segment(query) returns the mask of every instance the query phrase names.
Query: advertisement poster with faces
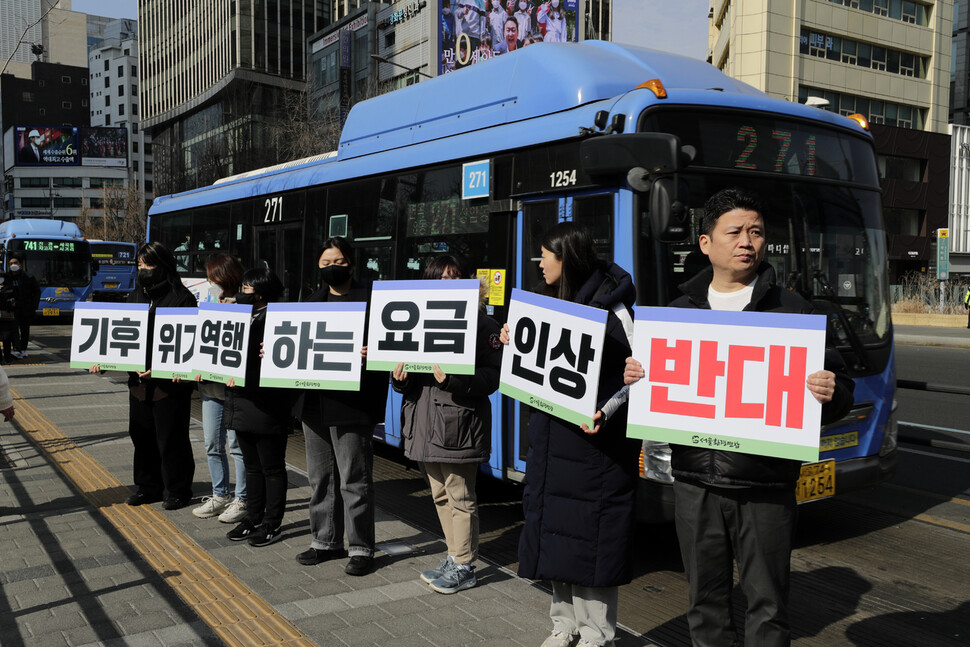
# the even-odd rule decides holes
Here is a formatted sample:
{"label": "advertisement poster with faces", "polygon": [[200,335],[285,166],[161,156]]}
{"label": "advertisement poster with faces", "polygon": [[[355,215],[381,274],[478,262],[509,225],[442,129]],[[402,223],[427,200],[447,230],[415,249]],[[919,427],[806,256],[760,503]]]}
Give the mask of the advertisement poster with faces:
{"label": "advertisement poster with faces", "polygon": [[515,289],[510,300],[508,320],[510,343],[504,348],[499,390],[504,394],[532,407],[577,425],[585,423],[591,428],[595,426],[592,420],[597,408],[597,394],[608,311]]}
{"label": "advertisement poster with faces", "polygon": [[[466,66],[483,62],[492,58],[538,43],[578,42],[578,0],[547,0],[540,2],[532,0],[440,0],[439,25],[441,49],[440,53],[439,74],[446,74]],[[401,18],[407,20],[408,10],[406,6],[401,13]]]}
{"label": "advertisement poster with faces", "polygon": [[72,331],[70,367],[74,368],[87,369],[96,364],[103,370],[111,370],[145,372],[149,344],[148,333],[149,304],[78,302],[75,307]]}
{"label": "advertisement poster with faces", "polygon": [[359,391],[362,363],[361,351],[364,341],[366,302],[322,302],[318,303],[268,303],[259,385],[268,387]]}
{"label": "advertisement poster with faces", "polygon": [[404,371],[418,373],[433,373],[433,365],[438,365],[445,374],[474,374],[478,315],[481,283],[477,278],[456,280],[379,281],[373,284],[368,326],[367,355],[367,369],[394,371],[398,363],[404,363]]}
{"label": "advertisement poster with faces", "polygon": [[193,378],[199,374],[202,379],[214,382],[228,383],[229,379],[233,377],[235,386],[245,386],[245,377],[252,306],[248,304],[208,303],[200,303],[198,310],[198,323],[193,364]]}
{"label": "advertisement poster with faces", "polygon": [[642,365],[646,376],[630,387],[627,435],[634,438],[804,461],[818,461],[821,406],[805,385],[808,376],[824,367],[826,317],[819,315],[699,310],[695,309],[638,307],[634,324],[633,355]]}
{"label": "advertisement poster with faces", "polygon": [[163,379],[179,378],[190,381],[194,375],[193,362],[199,318],[197,308],[180,307],[156,308],[152,348],[152,377]]}

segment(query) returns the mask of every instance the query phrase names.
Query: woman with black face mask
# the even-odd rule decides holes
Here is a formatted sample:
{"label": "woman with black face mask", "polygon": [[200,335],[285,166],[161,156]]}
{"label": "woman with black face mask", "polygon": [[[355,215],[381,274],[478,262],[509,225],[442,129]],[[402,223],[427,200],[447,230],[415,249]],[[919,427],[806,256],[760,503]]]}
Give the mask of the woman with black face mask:
{"label": "woman with black face mask", "polygon": [[[306,390],[302,417],[306,446],[308,476],[312,490],[309,505],[312,538],[309,549],[297,555],[298,563],[309,566],[350,554],[345,570],[349,575],[363,575],[372,571],[375,539],[374,495],[372,482],[373,460],[372,436],[375,425],[384,418],[389,379],[389,373],[363,370],[358,392],[318,390]],[[343,237],[333,237],[324,242],[318,255],[318,265],[323,286],[307,299],[312,302],[329,301],[369,302],[370,290],[353,281],[353,249]],[[344,549],[345,529],[350,551]],[[366,345],[361,354],[366,358]]]}
{"label": "woman with black face mask", "polygon": [[[129,434],[134,445],[133,478],[136,490],[126,501],[133,506],[162,501],[166,510],[178,509],[190,504],[195,466],[189,435],[190,405],[193,383],[152,379],[150,364],[144,373],[129,372]],[[172,253],[159,242],[148,242],[140,248],[137,255],[137,288],[130,294],[129,303],[150,303],[148,334],[151,340],[153,333],[155,308],[160,307],[197,307],[197,300],[181,282]],[[90,372],[98,372],[99,366],[92,366]]]}

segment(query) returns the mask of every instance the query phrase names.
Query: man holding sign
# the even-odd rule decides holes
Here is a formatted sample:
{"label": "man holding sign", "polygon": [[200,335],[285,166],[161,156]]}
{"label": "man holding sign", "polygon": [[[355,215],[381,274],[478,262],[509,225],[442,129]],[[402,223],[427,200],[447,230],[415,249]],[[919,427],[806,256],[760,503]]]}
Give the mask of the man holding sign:
{"label": "man holding sign", "polygon": [[[789,585],[791,544],[796,516],[795,484],[799,476],[799,461],[688,445],[674,444],[672,448],[676,527],[689,584],[689,609],[687,615],[694,646],[733,645],[736,639],[731,613],[731,593],[733,586],[732,555],[737,559],[741,582],[748,604],[745,631],[746,645],[782,646],[791,643],[787,609]],[[679,287],[685,294],[670,305],[674,307],[720,310],[811,314],[813,307],[797,294],[777,286],[773,268],[763,262],[766,249],[765,225],[759,198],[740,189],[725,189],[712,196],[706,204],[698,244],[712,265]],[[805,387],[822,406],[822,424],[839,420],[852,406],[853,384],[836,349],[825,348],[825,369],[810,374]],[[646,377],[641,363],[629,357],[624,375],[627,385]],[[631,403],[638,397],[636,386],[630,391]]]}

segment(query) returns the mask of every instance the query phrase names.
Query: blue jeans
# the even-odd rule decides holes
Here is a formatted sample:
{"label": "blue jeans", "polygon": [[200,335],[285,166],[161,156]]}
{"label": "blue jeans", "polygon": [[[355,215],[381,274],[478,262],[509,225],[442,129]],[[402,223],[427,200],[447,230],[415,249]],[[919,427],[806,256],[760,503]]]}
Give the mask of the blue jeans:
{"label": "blue jeans", "polygon": [[[214,494],[221,497],[231,496],[228,457],[232,455],[236,478],[235,498],[246,501],[246,475],[242,452],[238,444],[235,431],[227,430],[223,421],[223,413],[224,401],[202,395],[202,418],[206,453]],[[228,439],[228,455],[225,449]]]}

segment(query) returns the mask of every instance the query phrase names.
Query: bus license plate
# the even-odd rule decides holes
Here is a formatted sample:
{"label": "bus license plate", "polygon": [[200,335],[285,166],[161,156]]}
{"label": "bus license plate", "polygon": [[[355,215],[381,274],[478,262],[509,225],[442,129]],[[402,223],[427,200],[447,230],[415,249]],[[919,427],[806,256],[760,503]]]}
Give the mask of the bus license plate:
{"label": "bus license plate", "polygon": [[858,431],[853,431],[846,433],[824,436],[820,440],[820,452],[824,452],[858,446]]}
{"label": "bus license plate", "polygon": [[52,316],[56,317],[60,315],[60,311],[59,308],[42,308],[42,316]]}
{"label": "bus license plate", "polygon": [[802,464],[800,476],[796,486],[796,501],[803,502],[834,496],[835,492],[835,459],[820,461],[821,462]]}
{"label": "bus license plate", "polygon": [[115,282],[107,282],[103,284],[106,289],[114,289],[118,288],[119,284]]}

